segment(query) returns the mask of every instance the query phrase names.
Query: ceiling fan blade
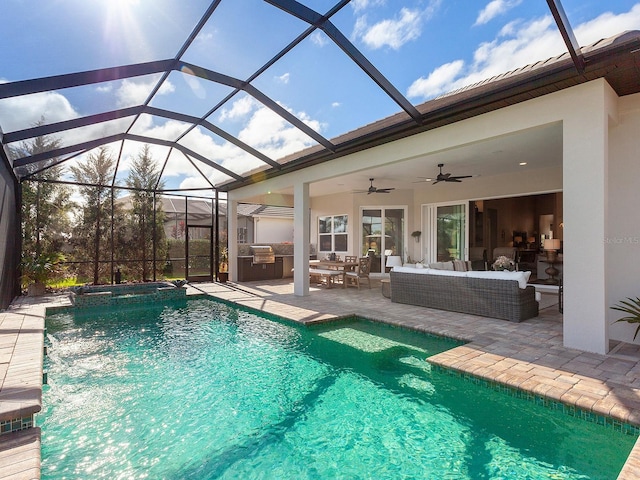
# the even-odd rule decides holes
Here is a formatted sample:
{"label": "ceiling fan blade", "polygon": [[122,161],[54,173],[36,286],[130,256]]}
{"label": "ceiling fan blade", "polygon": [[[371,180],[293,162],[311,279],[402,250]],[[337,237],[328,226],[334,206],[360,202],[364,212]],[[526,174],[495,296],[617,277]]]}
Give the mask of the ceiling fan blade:
{"label": "ceiling fan blade", "polygon": [[[460,183],[462,179],[467,178],[471,178],[473,175],[457,176],[452,176],[451,173],[442,173],[442,169],[444,166],[444,164],[438,164],[440,171],[437,176],[435,182],[434,180],[433,185],[442,181],[447,182],[453,182]],[[418,177],[421,178],[426,178],[424,177]],[[416,183],[418,182],[413,182]]]}

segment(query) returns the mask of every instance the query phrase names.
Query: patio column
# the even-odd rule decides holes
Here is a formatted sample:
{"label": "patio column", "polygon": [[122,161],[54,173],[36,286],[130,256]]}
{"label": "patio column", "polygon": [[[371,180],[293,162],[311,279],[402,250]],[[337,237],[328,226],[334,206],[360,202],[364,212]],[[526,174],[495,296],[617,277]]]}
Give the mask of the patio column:
{"label": "patio column", "polygon": [[309,296],[309,277],[308,273],[309,266],[310,244],[310,208],[309,187],[308,183],[297,182],[294,186],[294,289],[294,296]]}
{"label": "patio column", "polygon": [[237,282],[237,278],[238,274],[237,269],[238,244],[237,237],[237,210],[238,202],[234,200],[227,200],[227,223],[228,245],[228,265],[229,279],[234,282]]}
{"label": "patio column", "polygon": [[563,219],[564,223],[563,266],[564,303],[563,323],[564,346],[603,354],[609,351],[609,336],[607,320],[609,305],[606,293],[606,246],[604,240],[607,230],[608,192],[607,188],[609,121],[615,117],[617,96],[605,81],[596,81],[577,89],[580,95],[571,102],[568,113],[563,122]]}

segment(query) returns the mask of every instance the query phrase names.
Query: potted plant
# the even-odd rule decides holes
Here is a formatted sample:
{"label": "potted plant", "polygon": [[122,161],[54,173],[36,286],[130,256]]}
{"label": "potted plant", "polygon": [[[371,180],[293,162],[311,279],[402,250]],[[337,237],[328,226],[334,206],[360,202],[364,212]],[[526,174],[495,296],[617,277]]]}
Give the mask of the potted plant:
{"label": "potted plant", "polygon": [[625,300],[623,300],[617,305],[610,307],[614,310],[620,311],[629,315],[616,320],[614,323],[621,322],[627,322],[631,324],[635,323],[639,324],[635,332],[633,339],[635,340],[637,335],[640,330],[640,298],[628,298]]}
{"label": "potted plant", "polygon": [[420,241],[421,231],[415,231],[411,233],[411,236],[414,237],[415,241],[418,242]]}
{"label": "potted plant", "polygon": [[499,256],[492,265],[493,271],[513,271],[515,268],[515,262],[506,256]]}
{"label": "potted plant", "polygon": [[27,296],[40,296],[44,294],[47,281],[53,276],[59,274],[62,270],[62,263],[66,260],[63,254],[55,253],[42,254],[34,258],[24,259],[21,263],[22,279],[27,285]]}
{"label": "potted plant", "polygon": [[221,246],[219,252],[219,258],[218,281],[224,284],[228,279],[228,250],[226,246]]}

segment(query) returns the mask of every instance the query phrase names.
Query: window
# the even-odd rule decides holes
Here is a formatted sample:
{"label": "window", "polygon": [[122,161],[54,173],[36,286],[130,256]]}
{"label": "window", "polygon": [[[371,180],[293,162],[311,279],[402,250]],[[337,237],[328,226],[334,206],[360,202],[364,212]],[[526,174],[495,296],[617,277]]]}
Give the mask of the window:
{"label": "window", "polygon": [[245,227],[238,227],[237,230],[237,242],[240,244],[244,244],[248,243],[247,240],[247,228]]}
{"label": "window", "polygon": [[347,229],[348,215],[339,215],[337,216],[329,216],[319,217],[318,234],[319,232],[319,251],[324,252],[347,252],[348,248],[348,236]]}

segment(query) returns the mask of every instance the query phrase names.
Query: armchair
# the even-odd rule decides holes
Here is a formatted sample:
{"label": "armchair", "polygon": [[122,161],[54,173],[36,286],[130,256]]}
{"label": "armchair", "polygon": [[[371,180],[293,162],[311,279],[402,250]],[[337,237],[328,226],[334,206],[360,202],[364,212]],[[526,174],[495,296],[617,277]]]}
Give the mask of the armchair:
{"label": "armchair", "polygon": [[482,247],[469,247],[469,261],[471,262],[472,270],[487,270],[487,255],[486,248]]}

